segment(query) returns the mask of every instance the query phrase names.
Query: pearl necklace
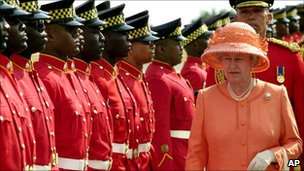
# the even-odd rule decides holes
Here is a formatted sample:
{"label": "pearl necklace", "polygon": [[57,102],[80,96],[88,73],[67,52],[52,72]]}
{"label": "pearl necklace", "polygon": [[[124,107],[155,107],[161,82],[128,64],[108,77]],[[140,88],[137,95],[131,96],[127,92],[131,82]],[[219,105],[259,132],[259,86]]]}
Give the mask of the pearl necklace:
{"label": "pearl necklace", "polygon": [[227,88],[230,95],[233,99],[237,101],[241,101],[247,98],[251,93],[251,92],[256,85],[257,80],[253,78],[251,78],[250,83],[247,89],[240,95],[236,95],[236,94],[232,89],[229,83],[227,84]]}

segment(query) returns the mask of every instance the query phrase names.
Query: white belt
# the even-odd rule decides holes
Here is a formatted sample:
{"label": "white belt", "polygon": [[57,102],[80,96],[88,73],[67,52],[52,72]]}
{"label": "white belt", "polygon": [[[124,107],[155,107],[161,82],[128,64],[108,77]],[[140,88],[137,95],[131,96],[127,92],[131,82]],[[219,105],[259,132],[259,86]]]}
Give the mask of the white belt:
{"label": "white belt", "polygon": [[139,156],[139,152],[137,148],[135,149],[128,149],[127,154],[126,152],[127,159],[131,159],[136,158]]}
{"label": "white belt", "polygon": [[149,142],[150,143],[139,144],[138,149],[138,151],[139,153],[144,152],[149,152],[151,147],[151,143]]}
{"label": "white belt", "polygon": [[83,159],[73,159],[69,158],[59,157],[58,160],[58,167],[62,169],[77,170],[84,170],[84,169],[86,166],[85,160]]}
{"label": "white belt", "polygon": [[127,144],[124,144],[112,143],[112,152],[115,153],[124,154],[126,155],[128,159],[132,159],[136,157],[138,157],[139,153],[144,152],[148,152],[150,151],[151,143],[146,143],[140,144],[139,143],[138,148],[132,149],[130,147],[129,149]]}
{"label": "white belt", "polygon": [[186,130],[171,130],[170,132],[170,136],[174,138],[185,139],[189,139],[190,135],[190,131]]}
{"label": "white belt", "polygon": [[103,161],[101,160],[88,160],[88,166],[93,169],[104,170],[109,170],[111,169],[112,161],[110,160]]}
{"label": "white belt", "polygon": [[128,150],[128,146],[129,145],[125,144],[112,143],[112,151],[113,153],[126,154],[126,153]]}
{"label": "white belt", "polygon": [[34,171],[50,171],[51,170],[51,166],[49,165],[34,165],[33,168]]}

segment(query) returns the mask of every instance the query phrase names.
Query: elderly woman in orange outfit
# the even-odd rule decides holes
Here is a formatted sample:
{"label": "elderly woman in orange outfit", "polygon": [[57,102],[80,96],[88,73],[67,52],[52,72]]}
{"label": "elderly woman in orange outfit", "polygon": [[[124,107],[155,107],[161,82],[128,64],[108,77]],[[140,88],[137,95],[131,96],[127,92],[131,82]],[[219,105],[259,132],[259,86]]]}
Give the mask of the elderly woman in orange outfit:
{"label": "elderly woman in orange outfit", "polygon": [[253,28],[246,23],[235,22],[217,30],[210,41],[208,47],[202,57],[203,61],[216,69],[223,69],[226,80],[224,83],[215,85],[200,91],[197,101],[196,108],[196,115],[193,121],[189,143],[188,153],[186,161],[186,170],[278,170],[288,170],[287,163],[289,159],[295,159],[302,153],[302,140],[300,139],[293,111],[284,86],[279,86],[256,79],[252,75],[255,73],[265,71],[269,66],[269,61],[266,56],[267,46],[267,42],[263,40],[258,36]]}

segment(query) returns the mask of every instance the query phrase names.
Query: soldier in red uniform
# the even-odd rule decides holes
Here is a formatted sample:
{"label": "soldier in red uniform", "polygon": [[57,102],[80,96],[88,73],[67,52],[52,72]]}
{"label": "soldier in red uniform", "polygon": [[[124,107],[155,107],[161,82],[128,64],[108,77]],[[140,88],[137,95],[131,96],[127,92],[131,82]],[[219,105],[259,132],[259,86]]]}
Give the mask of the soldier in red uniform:
{"label": "soldier in red uniform", "polygon": [[207,46],[208,40],[209,38],[212,34],[212,32],[208,30],[207,26],[202,22],[202,19],[198,19],[198,20],[183,30],[183,35],[187,38],[183,43],[184,46],[188,56],[186,61],[181,71],[181,75],[190,82],[191,85],[194,91],[194,95],[196,96],[198,92],[198,90],[202,89],[205,85],[207,74],[203,65],[202,61],[200,57],[201,55],[204,51]]}
{"label": "soldier in red uniform", "polygon": [[110,1],[106,1],[96,7],[102,11],[98,11],[99,14],[99,18],[107,22],[102,31],[105,36],[105,48],[102,57],[98,56],[95,56],[91,63],[92,68],[91,77],[93,81],[97,84],[104,96],[111,110],[113,123],[113,133],[112,156],[113,162],[111,170],[134,170],[132,166],[128,161],[138,157],[133,149],[139,145],[135,138],[135,129],[139,124],[139,119],[133,119],[138,118],[139,109],[137,106],[135,99],[130,90],[117,75],[116,69],[114,69],[115,63],[128,55],[130,44],[126,32],[134,28],[125,23],[125,20],[123,14],[124,4],[111,8],[110,7]]}
{"label": "soldier in red uniform", "polygon": [[288,18],[287,20],[286,11],[283,7],[283,9],[277,9],[273,10],[273,18],[274,18],[276,22],[273,24],[275,24],[276,32],[276,38],[283,40],[288,39],[287,37],[290,35],[289,25],[290,21]]}
{"label": "soldier in red uniform", "polygon": [[[298,53],[300,48],[283,41],[277,39],[271,38],[268,41],[268,55],[270,62],[270,67],[267,71],[257,74],[256,77],[262,80],[270,82],[279,85],[283,84],[286,86],[290,100],[294,110],[300,133],[303,139],[304,131],[304,105],[303,107],[304,95],[303,88],[304,84],[303,80],[304,76],[304,70],[303,61],[301,57]],[[265,37],[266,33],[267,24],[271,21],[271,15],[269,12],[269,7],[273,4],[273,0],[269,0],[259,1],[252,3],[248,0],[243,0],[237,1],[231,0],[230,2],[232,6],[236,9],[237,13],[237,21],[245,22],[253,26],[260,36]],[[217,74],[214,77],[214,71],[209,71],[207,79],[207,86],[213,84],[217,81],[220,82],[224,79],[223,75],[221,71],[216,71]]]}
{"label": "soldier in red uniform", "polygon": [[106,102],[97,86],[90,79],[91,66],[89,64],[92,58],[100,57],[104,44],[104,38],[100,31],[100,27],[106,23],[100,20],[99,20],[96,9],[94,0],[90,0],[76,8],[76,14],[83,19],[82,23],[84,24],[83,31],[84,40],[84,44],[83,48],[80,53],[77,57],[73,58],[74,72],[89,101],[91,105],[91,114],[88,119],[91,123],[89,124],[89,128],[91,131],[91,135],[88,160],[88,170],[110,170],[112,162],[111,156],[112,152],[112,120],[111,115]]}
{"label": "soldier in red uniform", "polygon": [[153,170],[184,170],[185,166],[185,159],[187,151],[191,125],[194,112],[194,101],[193,90],[190,85],[181,75],[177,73],[173,67],[181,62],[182,54],[182,41],[186,39],[181,35],[181,22],[180,18],[175,20],[152,28],[152,30],[159,34],[155,35],[161,38],[156,43],[156,50],[154,60],[149,66],[146,71],[146,76],[149,87],[151,91],[155,112],[155,131],[152,144],[155,150],[152,157]]}
{"label": "soldier in red uniform", "polygon": [[29,169],[27,166],[25,146],[24,132],[22,132],[22,122],[27,119],[26,116],[26,112],[23,103],[20,98],[16,85],[12,77],[12,69],[11,65],[7,65],[8,58],[2,53],[7,47],[8,33],[10,26],[6,21],[3,16],[6,16],[10,14],[24,14],[24,11],[13,7],[1,0],[0,3],[0,11],[1,15],[0,20],[0,82],[0,127],[0,155],[5,157],[5,159],[0,160],[0,166],[1,170],[13,171],[18,170],[24,170]]}
{"label": "soldier in red uniform", "polygon": [[[9,33],[9,38],[7,42],[7,49],[3,53],[9,58],[2,58],[2,64],[7,65],[10,70],[12,74],[12,78],[16,84],[17,90],[19,94],[20,99],[23,104],[22,104],[21,108],[27,109],[24,114],[25,118],[21,120],[22,126],[18,130],[23,133],[24,139],[26,159],[27,167],[32,168],[36,159],[36,142],[32,124],[31,115],[28,104],[26,102],[24,95],[24,91],[16,81],[18,81],[11,58],[13,54],[23,51],[27,48],[27,41],[26,43],[27,38],[25,29],[26,27],[21,20],[24,17],[29,17],[30,13],[22,10],[23,14],[18,15],[6,16],[6,18],[11,27],[10,26]],[[8,1],[9,4],[12,5],[21,10],[19,6],[20,5],[18,1]]]}
{"label": "soldier in red uniform", "polygon": [[18,54],[14,54],[10,57],[14,63],[14,77],[18,85],[21,89],[24,95],[25,100],[31,113],[31,118],[35,135],[36,147],[36,159],[34,169],[39,170],[50,170],[52,166],[56,166],[56,158],[55,137],[53,136],[54,132],[54,109],[53,104],[42,81],[38,76],[37,71],[34,70],[31,59],[31,54],[41,51],[45,46],[46,40],[46,35],[44,21],[50,18],[43,11],[39,10],[38,1],[20,1],[20,7],[32,14],[23,21],[26,23],[26,30],[28,38],[28,48]]}
{"label": "soldier in red uniform", "polygon": [[74,34],[77,27],[83,25],[75,20],[74,11],[72,7],[73,1],[57,1],[53,3],[42,5],[41,9],[50,12],[51,20],[46,26],[46,30],[48,34],[48,41],[45,50],[43,50],[43,54],[40,54],[39,61],[34,64],[41,79],[45,85],[54,104],[56,149],[58,153],[58,166],[60,170],[83,170],[86,166],[86,162],[88,142],[89,137],[88,133],[86,117],[88,104],[84,107],[83,103],[87,101],[78,95],[82,92],[75,90],[69,79],[66,61],[67,57],[76,54],[79,49],[75,40],[76,34]]}
{"label": "soldier in red uniform", "polygon": [[135,99],[139,109],[139,117],[134,117],[134,120],[140,121],[140,125],[135,128],[135,139],[138,139],[138,143],[132,149],[137,156],[139,156],[139,159],[130,159],[129,163],[133,163],[135,166],[134,170],[138,170],[145,171],[150,169],[151,156],[150,153],[152,139],[155,127],[154,126],[154,112],[152,100],[150,91],[148,89],[142,70],[143,64],[150,62],[154,54],[154,47],[153,41],[157,40],[159,39],[151,34],[150,29],[148,22],[149,15],[144,15],[137,18],[130,16],[130,18],[126,18],[126,23],[134,27],[134,29],[128,32],[128,34],[132,44],[131,48],[127,57],[117,63],[118,76],[128,88],[129,88]]}
{"label": "soldier in red uniform", "polygon": [[298,14],[300,17],[300,22],[299,20],[300,26],[300,32],[304,34],[304,3],[297,5],[297,10]]}
{"label": "soldier in red uniform", "polygon": [[300,31],[300,17],[297,13],[297,9],[296,6],[287,6],[286,9],[287,18],[290,20],[289,25],[289,27],[290,35],[285,36],[284,39],[285,41],[290,42],[300,43],[304,41],[304,36]]}

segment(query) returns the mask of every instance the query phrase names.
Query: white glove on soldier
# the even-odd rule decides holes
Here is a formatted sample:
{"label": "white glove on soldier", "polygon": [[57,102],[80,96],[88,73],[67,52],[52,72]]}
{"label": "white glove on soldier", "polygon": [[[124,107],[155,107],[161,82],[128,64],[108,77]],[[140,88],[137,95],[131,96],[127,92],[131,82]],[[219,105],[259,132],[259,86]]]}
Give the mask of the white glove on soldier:
{"label": "white glove on soldier", "polygon": [[249,165],[247,169],[248,171],[257,170],[266,170],[266,169],[271,163],[276,162],[276,159],[274,153],[270,150],[266,150],[261,152],[256,154],[256,155],[252,160]]}

